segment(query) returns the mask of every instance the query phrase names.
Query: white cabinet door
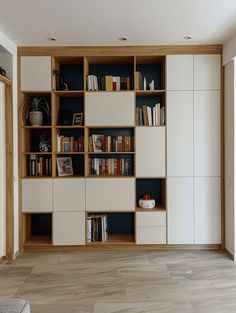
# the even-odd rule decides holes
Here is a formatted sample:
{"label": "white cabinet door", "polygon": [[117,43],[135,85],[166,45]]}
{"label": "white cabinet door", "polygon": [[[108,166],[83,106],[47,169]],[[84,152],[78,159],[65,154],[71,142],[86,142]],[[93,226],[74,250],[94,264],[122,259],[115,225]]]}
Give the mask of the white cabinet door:
{"label": "white cabinet door", "polygon": [[54,195],[54,210],[57,211],[85,211],[85,179],[81,178],[81,179],[53,179]]}
{"label": "white cabinet door", "polygon": [[24,91],[51,91],[51,57],[36,57],[32,56],[34,57],[21,57],[21,90]]}
{"label": "white cabinet door", "polygon": [[219,90],[221,87],[221,78],[220,80],[221,72],[221,59],[220,55],[195,55],[194,58],[194,90]]}
{"label": "white cabinet door", "polygon": [[166,227],[166,212],[137,212],[136,215],[136,226],[139,227]]}
{"label": "white cabinet door", "polygon": [[51,212],[53,208],[53,198],[52,183],[52,179],[23,179],[22,182],[22,211],[25,212]]}
{"label": "white cabinet door", "polygon": [[135,207],[135,180],[130,178],[125,179],[119,178],[115,179],[105,178],[97,178],[93,179],[86,179],[86,211],[100,211],[104,212],[109,211],[134,211]]}
{"label": "white cabinet door", "polygon": [[136,232],[136,243],[139,244],[166,244],[166,227],[137,227]]}
{"label": "white cabinet door", "polygon": [[168,244],[194,244],[194,213],[193,182],[193,178],[188,177],[184,178],[168,178],[167,183],[167,200],[168,210],[167,208],[168,216]]}
{"label": "white cabinet door", "polygon": [[136,177],[164,177],[166,174],[165,166],[166,168],[165,159],[165,127],[137,127],[136,130]]}
{"label": "white cabinet door", "polygon": [[86,126],[105,126],[109,125],[118,126],[134,126],[135,122],[135,99],[134,92],[129,92],[86,92],[85,97],[85,122]]}
{"label": "white cabinet door", "polygon": [[84,245],[85,243],[85,213],[79,212],[54,212],[53,215],[53,244],[56,245]]}
{"label": "white cabinet door", "polygon": [[167,160],[167,176],[193,176],[193,91],[169,91],[167,94]]}
{"label": "white cabinet door", "polygon": [[219,177],[196,177],[195,180],[195,244],[220,244],[221,242],[221,185]]}
{"label": "white cabinet door", "polygon": [[193,55],[168,55],[166,59],[167,73],[167,90],[193,90]]}
{"label": "white cabinet door", "polygon": [[220,91],[195,91],[194,94],[194,162],[195,176],[220,176],[220,131]]}

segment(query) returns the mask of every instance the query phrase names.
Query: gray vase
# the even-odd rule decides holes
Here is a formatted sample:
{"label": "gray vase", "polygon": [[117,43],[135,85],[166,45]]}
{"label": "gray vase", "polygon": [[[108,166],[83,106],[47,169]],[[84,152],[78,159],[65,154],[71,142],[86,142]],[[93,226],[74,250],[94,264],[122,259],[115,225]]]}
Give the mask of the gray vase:
{"label": "gray vase", "polygon": [[29,120],[31,125],[34,126],[41,126],[43,122],[43,113],[40,111],[31,111],[29,114]]}

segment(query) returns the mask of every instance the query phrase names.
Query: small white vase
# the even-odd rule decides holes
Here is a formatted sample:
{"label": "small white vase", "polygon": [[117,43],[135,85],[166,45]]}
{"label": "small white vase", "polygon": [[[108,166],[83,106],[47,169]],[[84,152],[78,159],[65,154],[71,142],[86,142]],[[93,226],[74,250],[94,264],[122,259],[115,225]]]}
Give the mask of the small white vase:
{"label": "small white vase", "polygon": [[40,111],[31,111],[29,114],[29,120],[31,125],[34,126],[41,126],[43,122],[43,113]]}

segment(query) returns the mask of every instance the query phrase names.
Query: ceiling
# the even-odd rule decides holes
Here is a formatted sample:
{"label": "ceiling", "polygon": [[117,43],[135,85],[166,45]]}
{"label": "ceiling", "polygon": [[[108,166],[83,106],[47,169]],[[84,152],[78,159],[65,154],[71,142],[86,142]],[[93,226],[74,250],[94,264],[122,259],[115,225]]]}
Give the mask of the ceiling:
{"label": "ceiling", "polygon": [[[0,0],[0,30],[4,33],[18,45],[135,45],[180,44],[209,44],[222,43],[236,31],[236,0],[20,0]],[[122,36],[128,36],[129,40],[123,43],[117,39]],[[54,42],[47,40],[51,36],[55,36],[58,40]],[[187,35],[192,36],[192,40],[187,41],[182,38]]]}

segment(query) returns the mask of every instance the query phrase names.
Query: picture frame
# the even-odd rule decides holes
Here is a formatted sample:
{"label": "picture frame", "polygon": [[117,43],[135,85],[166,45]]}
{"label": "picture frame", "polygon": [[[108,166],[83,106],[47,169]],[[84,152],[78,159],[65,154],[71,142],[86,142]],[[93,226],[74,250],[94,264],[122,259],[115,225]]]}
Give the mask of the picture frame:
{"label": "picture frame", "polygon": [[82,126],[83,122],[83,113],[74,113],[73,116],[73,120],[72,124],[75,126]]}
{"label": "picture frame", "polygon": [[102,148],[104,140],[104,135],[93,134],[92,136],[93,148],[93,152],[102,152]]}
{"label": "picture frame", "polygon": [[71,176],[73,175],[73,171],[72,158],[70,157],[58,157],[57,160],[57,164],[58,176]]}

